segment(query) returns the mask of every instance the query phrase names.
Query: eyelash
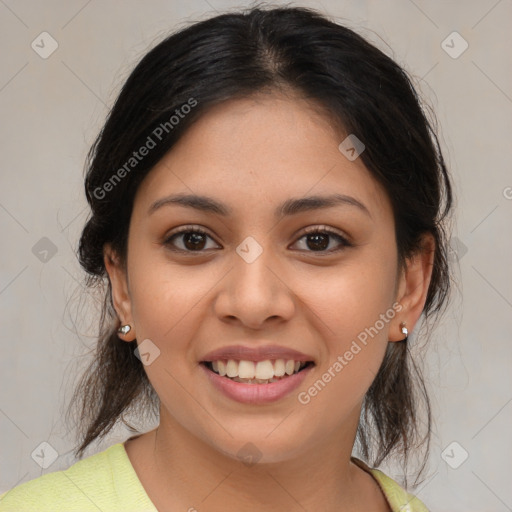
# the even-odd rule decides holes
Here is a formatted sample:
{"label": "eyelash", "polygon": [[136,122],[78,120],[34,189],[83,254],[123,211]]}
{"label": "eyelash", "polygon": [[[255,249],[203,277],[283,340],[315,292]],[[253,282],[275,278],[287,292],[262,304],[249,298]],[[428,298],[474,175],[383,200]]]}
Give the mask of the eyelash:
{"label": "eyelash", "polygon": [[[321,234],[326,234],[337,239],[341,246],[340,248],[320,251],[305,250],[308,252],[321,255],[322,254],[331,254],[342,250],[347,247],[351,247],[352,245],[346,238],[337,232],[325,226],[316,226],[311,228],[307,228],[301,236],[296,240],[300,240],[308,235],[320,233]],[[205,250],[192,251],[192,250],[181,249],[173,247],[172,239],[188,233],[193,233],[203,235],[213,239],[209,233],[198,227],[194,226],[186,226],[178,231],[170,235],[164,239],[163,244],[175,252],[179,252],[191,254],[195,253],[200,254],[205,252]]]}

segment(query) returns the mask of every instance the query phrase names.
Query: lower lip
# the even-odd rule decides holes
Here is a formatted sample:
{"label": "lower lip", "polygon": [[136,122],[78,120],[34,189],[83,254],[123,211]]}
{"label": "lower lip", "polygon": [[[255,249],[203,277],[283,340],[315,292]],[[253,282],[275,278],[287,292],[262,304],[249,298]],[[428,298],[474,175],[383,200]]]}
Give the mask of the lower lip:
{"label": "lower lip", "polygon": [[274,402],[283,398],[299,387],[313,367],[312,365],[299,372],[275,382],[266,384],[249,384],[236,382],[226,377],[222,377],[216,373],[208,369],[204,364],[200,365],[212,384],[227,397],[239,402],[250,404],[262,404]]}

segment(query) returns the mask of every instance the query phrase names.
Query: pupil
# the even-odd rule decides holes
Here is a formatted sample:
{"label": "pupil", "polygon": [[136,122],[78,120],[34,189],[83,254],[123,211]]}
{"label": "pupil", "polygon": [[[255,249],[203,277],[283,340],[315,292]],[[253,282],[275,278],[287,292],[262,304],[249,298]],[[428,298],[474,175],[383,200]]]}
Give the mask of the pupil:
{"label": "pupil", "polygon": [[[317,234],[310,234],[307,238],[308,248],[313,249],[323,249],[327,248],[329,243],[328,240],[328,235],[319,233],[315,233]],[[311,246],[310,242],[312,242],[313,246]]]}
{"label": "pupil", "polygon": [[204,235],[203,235],[199,233],[186,233],[184,236],[184,243],[188,250],[189,249],[201,249],[204,244]]}

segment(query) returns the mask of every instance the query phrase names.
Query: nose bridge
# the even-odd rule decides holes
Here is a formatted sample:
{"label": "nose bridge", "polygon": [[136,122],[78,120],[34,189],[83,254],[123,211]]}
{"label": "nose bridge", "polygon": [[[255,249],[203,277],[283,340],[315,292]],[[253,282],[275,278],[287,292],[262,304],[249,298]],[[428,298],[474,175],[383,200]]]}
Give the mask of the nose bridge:
{"label": "nose bridge", "polygon": [[294,302],[289,289],[285,284],[279,271],[276,257],[272,252],[270,244],[263,245],[253,236],[248,236],[237,246],[233,255],[233,269],[229,274],[227,287],[223,290],[222,299],[217,302],[217,313],[221,316],[237,317],[242,323],[256,327],[270,317],[288,318],[293,314]]}
{"label": "nose bridge", "polygon": [[[275,265],[276,259],[272,253],[272,249],[267,237],[265,241],[265,248],[254,236],[248,236],[236,247],[234,259],[234,277],[237,284],[241,286],[243,290],[252,288],[252,297],[275,294],[276,289],[275,277],[276,270],[272,271],[272,265]],[[264,235],[259,235],[261,241]]]}

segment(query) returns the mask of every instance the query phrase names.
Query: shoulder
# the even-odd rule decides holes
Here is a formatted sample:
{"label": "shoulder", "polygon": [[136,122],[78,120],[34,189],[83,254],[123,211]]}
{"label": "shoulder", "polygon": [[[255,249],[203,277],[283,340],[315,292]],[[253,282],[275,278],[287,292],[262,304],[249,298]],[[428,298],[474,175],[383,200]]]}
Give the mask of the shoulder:
{"label": "shoulder", "polygon": [[370,473],[377,482],[388,502],[392,511],[407,512],[428,512],[428,510],[424,504],[416,497],[405,490],[394,480],[381,471],[380,470],[368,467],[365,463],[358,459],[352,458],[353,462],[366,471]]}
{"label": "shoulder", "polygon": [[156,511],[144,491],[121,443],[117,443],[100,453],[90,456],[75,463],[68,469],[47,474],[24,483],[0,495],[0,512],[42,512],[51,511],[82,512],[103,510],[124,512],[130,510]]}

